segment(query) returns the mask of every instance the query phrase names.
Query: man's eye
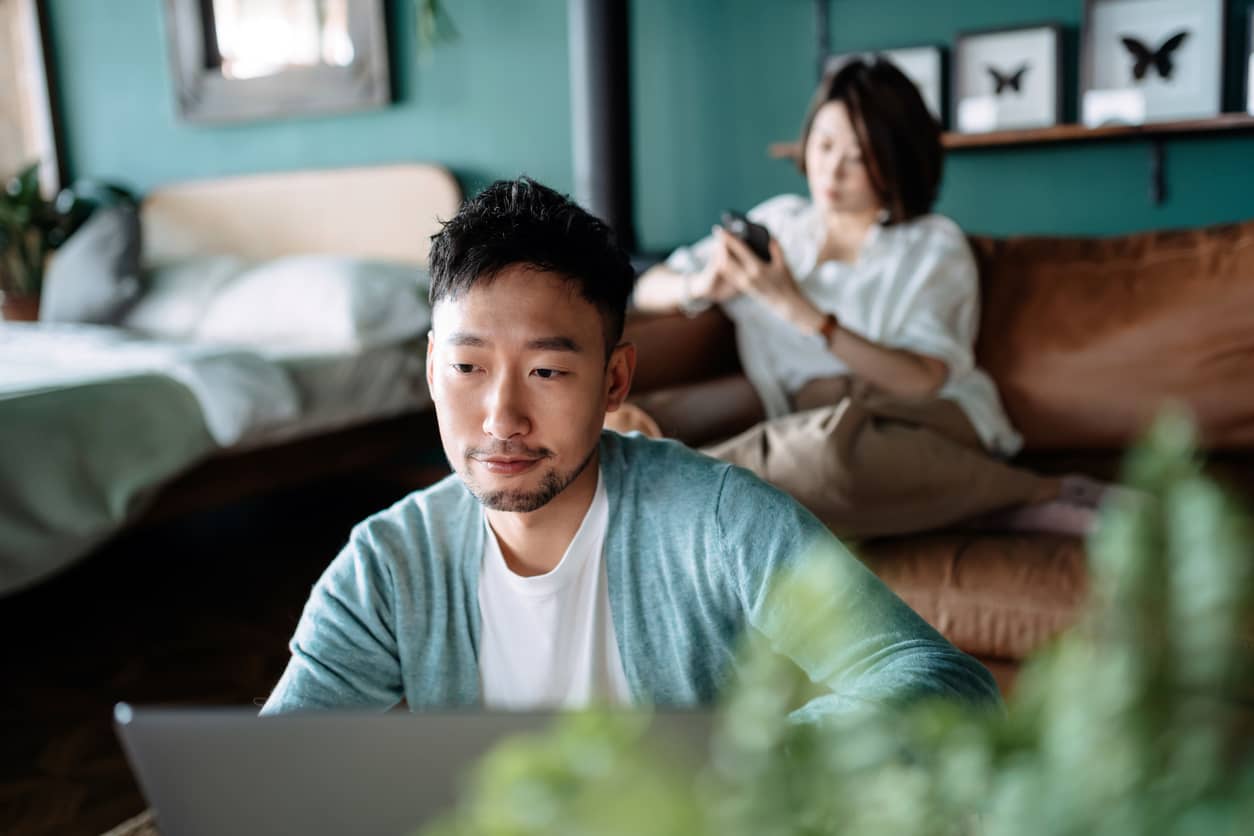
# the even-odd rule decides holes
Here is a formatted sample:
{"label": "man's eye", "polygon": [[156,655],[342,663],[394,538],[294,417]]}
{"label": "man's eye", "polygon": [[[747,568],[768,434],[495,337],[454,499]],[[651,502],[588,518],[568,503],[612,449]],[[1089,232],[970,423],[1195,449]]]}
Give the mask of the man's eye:
{"label": "man's eye", "polygon": [[475,368],[473,364],[463,363],[454,363],[450,365],[454,371],[460,374],[470,374]]}
{"label": "man's eye", "polygon": [[563,376],[567,373],[557,370],[540,368],[533,371],[534,374],[543,379],[555,379]]}

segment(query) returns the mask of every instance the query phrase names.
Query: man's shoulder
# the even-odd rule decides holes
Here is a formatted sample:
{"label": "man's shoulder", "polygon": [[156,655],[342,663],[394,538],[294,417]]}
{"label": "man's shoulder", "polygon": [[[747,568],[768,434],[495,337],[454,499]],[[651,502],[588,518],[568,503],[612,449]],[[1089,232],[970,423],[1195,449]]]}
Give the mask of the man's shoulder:
{"label": "man's shoulder", "polygon": [[416,543],[429,543],[434,540],[446,540],[450,531],[465,531],[465,522],[479,506],[457,475],[452,474],[427,487],[410,493],[389,507],[366,518],[355,527],[353,537],[359,542],[364,539],[372,544],[407,551]]}
{"label": "man's shoulder", "polygon": [[691,499],[705,498],[708,509],[721,513],[755,510],[767,513],[782,511],[809,516],[794,498],[745,469],[706,455],[673,440],[648,438],[639,434],[613,435],[611,451],[618,454],[623,468],[625,484],[635,485],[638,498],[654,507],[692,510]]}
{"label": "man's shoulder", "polygon": [[608,430],[603,433],[603,441],[608,457],[617,458],[626,479],[646,478],[660,487],[671,484],[692,484],[692,480],[714,484],[721,480],[730,465],[705,455],[673,439],[655,439],[636,433],[622,435]]}

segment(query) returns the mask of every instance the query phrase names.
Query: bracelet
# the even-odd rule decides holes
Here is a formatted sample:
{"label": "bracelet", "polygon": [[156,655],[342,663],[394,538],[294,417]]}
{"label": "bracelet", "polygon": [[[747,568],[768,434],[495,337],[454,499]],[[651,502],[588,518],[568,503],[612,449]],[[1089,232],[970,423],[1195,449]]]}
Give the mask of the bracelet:
{"label": "bracelet", "polygon": [[691,285],[693,273],[685,272],[681,274],[681,299],[679,305],[680,311],[690,318],[697,316],[712,306],[712,302],[707,299],[692,296]]}
{"label": "bracelet", "polygon": [[831,313],[826,313],[818,329],[817,334],[823,341],[824,346],[830,350],[833,339],[840,327],[837,317]]}

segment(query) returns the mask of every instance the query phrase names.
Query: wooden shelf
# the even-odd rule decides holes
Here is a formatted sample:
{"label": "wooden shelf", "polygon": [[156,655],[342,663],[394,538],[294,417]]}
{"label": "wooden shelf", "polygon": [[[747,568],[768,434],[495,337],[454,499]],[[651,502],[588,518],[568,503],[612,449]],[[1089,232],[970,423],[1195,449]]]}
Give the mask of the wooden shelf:
{"label": "wooden shelf", "polygon": [[[1230,113],[1206,119],[1154,123],[1136,126],[1110,126],[1091,128],[1076,124],[1069,124],[1040,129],[999,131],[983,133],[967,133],[945,132],[941,140],[947,150],[1085,142],[1117,139],[1158,138],[1177,136],[1243,132],[1254,132],[1254,116],[1240,113]],[[773,158],[784,159],[797,158],[800,144],[793,142],[773,142],[768,148],[768,155]]]}
{"label": "wooden shelf", "polygon": [[1040,129],[999,131],[984,133],[966,133],[946,132],[943,136],[943,145],[947,149],[981,148],[1061,143],[1076,143],[1111,139],[1158,138],[1173,136],[1249,131],[1254,132],[1254,116],[1233,113],[1205,119],[1154,123],[1136,126],[1108,126],[1091,128],[1076,124],[1069,124]]}

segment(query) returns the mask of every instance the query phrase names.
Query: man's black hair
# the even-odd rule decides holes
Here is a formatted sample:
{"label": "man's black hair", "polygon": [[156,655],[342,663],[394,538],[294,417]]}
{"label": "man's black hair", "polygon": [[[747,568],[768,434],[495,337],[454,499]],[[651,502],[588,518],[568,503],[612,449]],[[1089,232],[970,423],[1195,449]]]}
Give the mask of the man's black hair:
{"label": "man's black hair", "polygon": [[510,265],[525,265],[539,272],[551,272],[566,278],[601,314],[608,356],[621,337],[627,302],[635,277],[628,255],[616,244],[611,228],[565,196],[529,178],[496,181],[471,200],[432,238],[429,262],[431,280],[429,296],[432,306],[442,299],[456,299],[480,283],[489,283]]}

